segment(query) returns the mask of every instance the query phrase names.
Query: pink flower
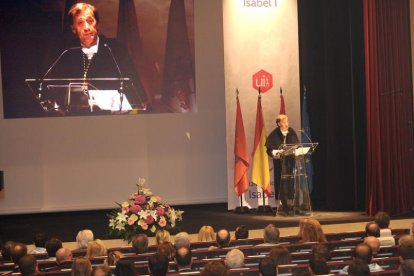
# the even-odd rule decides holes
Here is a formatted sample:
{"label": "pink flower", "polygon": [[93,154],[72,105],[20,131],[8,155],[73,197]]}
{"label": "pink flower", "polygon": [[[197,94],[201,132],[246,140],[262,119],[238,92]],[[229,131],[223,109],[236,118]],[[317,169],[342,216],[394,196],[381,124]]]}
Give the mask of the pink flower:
{"label": "pink flower", "polygon": [[147,216],[147,219],[146,217],[145,221],[147,224],[152,224],[154,222],[154,218],[151,216]]}
{"label": "pink flower", "polygon": [[127,213],[129,211],[129,207],[125,206],[126,207],[122,207],[122,211],[125,213]]}
{"label": "pink flower", "polygon": [[141,222],[141,227],[143,230],[147,230],[148,228],[148,224],[144,222],[142,224]]}
{"label": "pink flower", "polygon": [[162,216],[164,213],[164,209],[161,207],[157,207],[156,210],[156,214],[160,216]]}
{"label": "pink flower", "polygon": [[129,219],[128,217],[128,223],[127,221],[128,225],[133,225],[136,220],[130,217]]}
{"label": "pink flower", "polygon": [[157,223],[162,227],[165,227],[167,223],[165,217],[162,216],[160,219],[161,220]]}
{"label": "pink flower", "polygon": [[146,203],[146,200],[145,196],[141,195],[137,195],[135,198],[135,204],[137,204],[142,205]]}
{"label": "pink flower", "polygon": [[135,206],[131,206],[129,209],[129,211],[133,213],[137,213],[142,210],[141,206],[137,205],[133,205]]}

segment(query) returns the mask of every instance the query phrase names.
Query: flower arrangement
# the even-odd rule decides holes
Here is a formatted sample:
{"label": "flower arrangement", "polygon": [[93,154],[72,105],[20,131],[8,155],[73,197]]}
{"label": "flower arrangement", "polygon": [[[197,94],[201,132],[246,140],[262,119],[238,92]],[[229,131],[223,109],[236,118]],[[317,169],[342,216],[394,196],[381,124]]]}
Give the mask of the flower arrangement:
{"label": "flower arrangement", "polygon": [[109,220],[109,232],[110,236],[122,238],[125,240],[131,241],[134,236],[139,233],[144,233],[152,237],[158,230],[164,229],[169,230],[175,227],[178,221],[182,221],[182,217],[183,211],[177,210],[162,202],[161,201],[160,197],[154,195],[149,188],[144,188],[145,179],[139,178],[137,185],[138,191],[130,195],[127,200],[122,203],[116,203],[119,207],[108,214]]}

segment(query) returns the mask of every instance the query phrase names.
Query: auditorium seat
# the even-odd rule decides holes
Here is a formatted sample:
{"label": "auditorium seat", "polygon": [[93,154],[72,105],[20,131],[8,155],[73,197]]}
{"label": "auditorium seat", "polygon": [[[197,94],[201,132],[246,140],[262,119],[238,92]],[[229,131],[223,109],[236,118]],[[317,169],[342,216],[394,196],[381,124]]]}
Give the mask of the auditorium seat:
{"label": "auditorium seat", "polygon": [[277,275],[295,275],[297,274],[309,272],[310,274],[310,270],[308,264],[291,264],[287,265],[278,265],[277,268]]}

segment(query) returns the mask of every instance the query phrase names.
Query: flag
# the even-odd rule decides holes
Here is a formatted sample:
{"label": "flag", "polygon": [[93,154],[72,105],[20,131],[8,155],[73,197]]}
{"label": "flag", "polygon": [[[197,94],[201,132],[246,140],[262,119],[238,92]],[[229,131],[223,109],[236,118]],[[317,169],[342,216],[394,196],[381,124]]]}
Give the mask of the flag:
{"label": "flag", "polygon": [[237,195],[240,196],[248,190],[249,181],[247,175],[249,164],[249,158],[247,148],[246,138],[245,134],[242,114],[240,106],[239,97],[237,96],[236,124],[235,129],[235,133],[234,152],[235,156],[234,175],[234,188]]}
{"label": "flag", "polygon": [[280,99],[281,101],[279,114],[286,114],[285,105],[284,98],[282,93],[282,89],[280,86]]}
{"label": "flag", "polygon": [[[301,116],[301,121],[302,125],[301,134],[301,140],[303,144],[305,140],[308,143],[312,143],[311,136],[309,118],[307,108],[306,88],[304,89]],[[306,159],[306,168],[308,179],[309,194],[311,191],[312,193],[313,185],[313,167],[311,157],[307,158]]]}
{"label": "flag", "polygon": [[269,198],[271,194],[269,166],[268,156],[266,152],[265,144],[266,140],[266,133],[262,111],[260,91],[259,92],[258,102],[257,106],[256,121],[255,129],[254,144],[252,156],[253,156],[252,171],[252,182],[263,189],[264,192]]}

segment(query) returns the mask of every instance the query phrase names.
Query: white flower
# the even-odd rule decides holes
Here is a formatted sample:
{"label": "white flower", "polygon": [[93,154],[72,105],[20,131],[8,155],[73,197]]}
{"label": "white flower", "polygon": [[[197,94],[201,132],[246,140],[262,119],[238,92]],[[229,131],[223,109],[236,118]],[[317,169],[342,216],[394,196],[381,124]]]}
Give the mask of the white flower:
{"label": "white flower", "polygon": [[149,214],[148,210],[142,210],[138,212],[138,214],[140,218],[140,219],[144,219],[147,218],[147,217]]}
{"label": "white flower", "polygon": [[116,221],[121,223],[122,222],[126,222],[127,220],[127,215],[125,213],[121,212],[117,214]]}
{"label": "white flower", "polygon": [[155,221],[157,219],[157,215],[156,212],[157,214],[156,210],[152,210],[148,211],[149,214],[148,215],[152,216]]}
{"label": "white flower", "polygon": [[121,223],[120,223],[116,225],[116,229],[120,231],[125,230],[125,225]]}
{"label": "white flower", "polygon": [[110,228],[115,229],[116,225],[116,220],[113,218],[110,219],[109,227],[112,227]]}

